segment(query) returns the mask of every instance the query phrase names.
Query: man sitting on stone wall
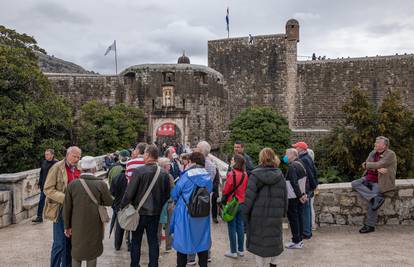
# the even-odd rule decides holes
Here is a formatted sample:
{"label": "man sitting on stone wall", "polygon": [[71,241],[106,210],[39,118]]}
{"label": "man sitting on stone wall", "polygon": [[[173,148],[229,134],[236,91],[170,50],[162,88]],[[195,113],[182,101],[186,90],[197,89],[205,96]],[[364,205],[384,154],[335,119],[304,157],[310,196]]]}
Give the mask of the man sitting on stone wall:
{"label": "man sitting on stone wall", "polygon": [[377,222],[378,210],[384,202],[384,196],[383,194],[394,189],[395,187],[395,181],[397,165],[397,159],[395,154],[389,147],[389,139],[383,136],[376,137],[376,139],[373,151],[369,155],[366,161],[362,165],[366,171],[361,179],[355,180],[351,183],[353,188],[363,197],[369,201],[366,224],[358,231],[361,233],[369,233],[375,231],[375,226]]}

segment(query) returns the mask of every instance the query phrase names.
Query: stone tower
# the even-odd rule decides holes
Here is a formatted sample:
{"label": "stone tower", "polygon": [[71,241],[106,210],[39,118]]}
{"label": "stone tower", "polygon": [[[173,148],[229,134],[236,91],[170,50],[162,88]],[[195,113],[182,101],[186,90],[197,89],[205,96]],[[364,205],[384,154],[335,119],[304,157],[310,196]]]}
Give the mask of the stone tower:
{"label": "stone tower", "polygon": [[286,86],[287,84],[286,93],[287,115],[289,123],[290,128],[292,129],[294,125],[295,113],[295,103],[297,87],[297,44],[299,41],[299,25],[298,21],[294,19],[289,19],[286,24],[286,56],[287,78]]}

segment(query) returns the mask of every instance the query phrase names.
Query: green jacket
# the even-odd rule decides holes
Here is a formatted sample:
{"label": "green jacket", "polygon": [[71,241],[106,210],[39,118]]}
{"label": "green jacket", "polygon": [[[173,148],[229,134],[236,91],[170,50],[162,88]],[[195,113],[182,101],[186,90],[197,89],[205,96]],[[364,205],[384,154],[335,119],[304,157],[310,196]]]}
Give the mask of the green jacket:
{"label": "green jacket", "polygon": [[[102,241],[104,237],[104,225],[101,221],[97,206],[90,198],[79,179],[76,179],[67,187],[63,209],[64,229],[72,228],[72,234],[71,240],[72,244],[72,257],[78,261],[95,259],[103,253],[103,246]],[[84,179],[93,194],[99,203],[104,206],[111,206],[113,201],[107,185],[102,179],[96,177],[91,174],[81,174],[80,179]]]}

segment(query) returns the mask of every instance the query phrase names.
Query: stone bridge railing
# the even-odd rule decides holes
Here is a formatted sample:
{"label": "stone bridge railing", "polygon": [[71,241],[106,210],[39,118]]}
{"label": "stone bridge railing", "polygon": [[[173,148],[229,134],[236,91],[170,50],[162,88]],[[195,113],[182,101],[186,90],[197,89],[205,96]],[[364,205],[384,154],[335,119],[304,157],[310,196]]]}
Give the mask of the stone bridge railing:
{"label": "stone bridge railing", "polygon": [[[37,213],[37,209],[40,191],[38,185],[40,169],[35,169],[17,173],[0,174],[0,228],[32,217]],[[106,172],[102,170],[104,156],[99,156],[95,158],[98,166],[98,176],[106,176]]]}
{"label": "stone bridge railing", "polygon": [[[364,221],[367,211],[367,201],[360,196],[356,191],[352,189],[350,183],[339,183],[335,184],[327,184],[319,185],[318,190],[315,195],[314,205],[315,213],[315,222],[321,226],[328,225],[362,225]],[[396,190],[387,194],[384,204],[379,210],[378,224],[414,224],[414,179],[396,180]]]}

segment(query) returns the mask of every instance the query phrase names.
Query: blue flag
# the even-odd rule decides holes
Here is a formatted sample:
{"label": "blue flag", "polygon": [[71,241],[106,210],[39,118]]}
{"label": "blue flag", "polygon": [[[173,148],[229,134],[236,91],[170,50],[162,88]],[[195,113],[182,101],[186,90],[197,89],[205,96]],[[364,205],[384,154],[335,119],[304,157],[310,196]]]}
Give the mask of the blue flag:
{"label": "blue flag", "polygon": [[228,37],[229,35],[229,9],[227,6],[227,10],[226,21],[227,27]]}

